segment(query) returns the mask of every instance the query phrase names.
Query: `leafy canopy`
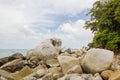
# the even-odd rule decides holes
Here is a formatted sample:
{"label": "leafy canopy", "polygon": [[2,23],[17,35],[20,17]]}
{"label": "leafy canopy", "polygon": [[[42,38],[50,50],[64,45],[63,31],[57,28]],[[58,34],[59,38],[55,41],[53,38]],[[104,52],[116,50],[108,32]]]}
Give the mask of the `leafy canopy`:
{"label": "leafy canopy", "polygon": [[93,42],[89,43],[88,46],[93,47],[103,48],[115,51],[116,53],[116,51],[120,51],[120,0],[106,0],[108,1],[104,0],[106,1],[96,1],[93,6],[93,7],[88,14],[89,15],[91,16],[90,20],[86,21],[86,23],[85,28],[88,29],[88,28],[92,30],[91,31],[95,34],[93,40]]}

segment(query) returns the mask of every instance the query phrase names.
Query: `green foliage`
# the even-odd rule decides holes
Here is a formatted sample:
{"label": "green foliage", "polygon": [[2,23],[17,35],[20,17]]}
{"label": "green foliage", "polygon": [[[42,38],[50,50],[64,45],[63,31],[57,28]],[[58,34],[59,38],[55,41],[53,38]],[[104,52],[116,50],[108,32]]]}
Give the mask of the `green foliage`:
{"label": "green foliage", "polygon": [[108,1],[103,1],[105,2],[97,1],[95,2],[93,6],[93,7],[88,14],[89,15],[91,16],[91,19],[87,21],[86,20],[86,24],[85,28],[88,29],[88,28],[92,30],[95,35],[92,43],[89,43],[88,46],[93,47],[103,48],[115,51],[120,51],[120,0],[110,0]]}

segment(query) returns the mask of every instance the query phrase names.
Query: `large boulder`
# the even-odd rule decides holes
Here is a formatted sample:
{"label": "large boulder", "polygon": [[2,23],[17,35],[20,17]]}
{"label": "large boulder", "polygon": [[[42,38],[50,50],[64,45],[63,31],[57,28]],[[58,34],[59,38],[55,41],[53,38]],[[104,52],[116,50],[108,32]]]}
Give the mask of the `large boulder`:
{"label": "large boulder", "polygon": [[56,58],[56,57],[60,52],[61,47],[61,43],[62,43],[60,39],[55,38],[53,39],[47,39],[42,42],[37,46],[33,49],[29,50],[27,53],[26,58],[28,61],[30,67],[33,68],[34,68],[40,64],[40,62],[44,62],[42,63],[46,64],[46,61],[50,59]]}
{"label": "large boulder", "polygon": [[43,59],[43,55],[36,52],[36,50],[32,49],[28,51],[26,57],[26,58],[28,62],[28,66],[32,68],[34,68],[39,65],[41,60]]}
{"label": "large boulder", "polygon": [[42,42],[37,46],[35,46],[37,47],[33,49],[38,53],[40,53],[44,55],[57,54],[59,54],[60,49],[61,45],[61,43],[62,43],[60,39],[55,38],[53,39],[47,39]]}
{"label": "large boulder", "polygon": [[29,60],[34,58],[38,59],[42,59],[43,55],[40,53],[36,51],[38,50],[32,49],[31,49],[27,52],[26,59]]}
{"label": "large boulder", "polygon": [[114,56],[114,53],[111,51],[103,49],[97,49],[93,48],[93,49],[88,50],[81,64],[84,71],[90,73],[95,73],[100,72],[109,68],[110,68],[110,66]]}
{"label": "large boulder", "polygon": [[[58,56],[58,60],[60,64],[61,68],[62,66],[63,74],[69,73],[70,71],[70,74],[72,70],[76,70],[72,73],[82,73],[82,71],[79,61],[79,59],[73,57],[67,56]],[[74,66],[78,65],[77,66],[77,67]],[[75,68],[74,69],[74,67],[75,67]]]}

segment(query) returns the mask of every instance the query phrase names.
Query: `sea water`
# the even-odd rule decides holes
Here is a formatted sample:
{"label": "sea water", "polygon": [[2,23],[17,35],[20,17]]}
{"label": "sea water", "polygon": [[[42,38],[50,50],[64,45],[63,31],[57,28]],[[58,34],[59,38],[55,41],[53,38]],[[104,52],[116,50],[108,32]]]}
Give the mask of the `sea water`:
{"label": "sea water", "polygon": [[27,51],[29,50],[26,49],[0,49],[0,58],[6,57],[18,52],[23,54],[25,56]]}
{"label": "sea water", "polygon": [[[24,55],[22,56],[26,56],[26,54],[29,49],[0,49],[0,58],[7,57],[13,54],[18,52],[22,54]],[[72,49],[72,52],[76,51],[78,49]]]}

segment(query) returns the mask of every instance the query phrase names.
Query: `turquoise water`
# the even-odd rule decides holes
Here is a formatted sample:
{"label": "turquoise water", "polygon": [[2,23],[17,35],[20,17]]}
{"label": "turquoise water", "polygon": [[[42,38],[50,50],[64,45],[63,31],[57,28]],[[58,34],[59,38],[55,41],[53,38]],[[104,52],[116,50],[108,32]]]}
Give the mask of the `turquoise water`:
{"label": "turquoise water", "polygon": [[27,51],[29,50],[25,49],[0,49],[0,58],[9,56],[17,52],[19,52],[23,54],[25,56]]}

